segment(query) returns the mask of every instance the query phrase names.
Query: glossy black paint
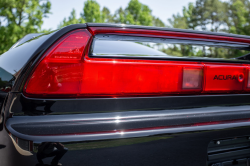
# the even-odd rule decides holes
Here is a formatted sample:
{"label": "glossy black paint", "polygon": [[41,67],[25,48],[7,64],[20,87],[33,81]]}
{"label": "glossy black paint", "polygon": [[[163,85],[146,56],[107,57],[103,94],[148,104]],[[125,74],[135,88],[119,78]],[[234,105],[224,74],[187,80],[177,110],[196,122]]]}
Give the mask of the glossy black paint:
{"label": "glossy black paint", "polygon": [[[151,97],[144,97],[122,98],[95,98],[61,99],[48,99],[26,98],[23,94],[19,93],[13,93],[15,100],[13,103],[11,111],[18,115],[36,115],[36,111],[46,111],[52,114],[59,114],[96,113],[118,112],[129,111],[161,110],[170,109],[180,109],[205,107],[214,106],[231,106],[250,105],[250,94],[235,94],[199,95],[173,96]],[[43,108],[42,106],[48,106]]]}
{"label": "glossy black paint", "polygon": [[[207,156],[208,158],[207,149],[208,145],[211,140],[216,140],[224,138],[233,138],[236,136],[249,136],[249,127],[241,127],[239,128],[230,128],[222,130],[206,130],[198,132],[190,132],[178,134],[169,134],[157,135],[149,137],[146,137],[123,139],[91,141],[68,143],[63,143],[69,150],[60,161],[64,165],[130,165],[188,165],[199,166],[207,164]],[[7,149],[1,149],[9,152],[16,160],[14,161],[9,158],[8,162],[5,160],[1,160],[10,165],[35,165],[37,162],[36,156],[36,151],[32,152],[30,156],[20,154],[13,146],[9,139],[11,138],[7,138],[4,143]],[[45,163],[49,163],[52,159],[49,158],[45,159]],[[1,154],[2,157],[7,155]]]}
{"label": "glossy black paint", "polygon": [[[33,151],[29,155],[31,156],[16,154],[23,160],[28,160],[33,166],[37,162],[35,157],[37,144],[48,141],[57,142],[62,142],[69,150],[61,160],[64,165],[100,165],[101,162],[104,165],[153,165],[206,165],[207,161],[207,148],[210,141],[235,137],[250,136],[249,123],[246,120],[250,118],[248,102],[250,97],[246,95],[199,96],[195,97],[186,96],[180,97],[162,97],[158,98],[159,102],[154,98],[140,98],[133,104],[134,99],[90,99],[73,100],[61,99],[55,100],[29,99],[20,94],[11,93],[8,101],[13,101],[10,105],[5,107],[9,115],[14,113],[14,117],[7,121],[7,129],[11,129],[13,135],[15,139],[22,140],[33,141],[34,145]],[[137,131],[133,133],[118,133],[126,129],[162,126],[167,125],[173,127],[160,133],[155,132],[145,135]],[[195,123],[206,122],[214,122],[233,119],[238,120],[242,119],[246,121],[226,122],[224,126],[220,124],[216,125],[210,124],[201,129],[198,125],[184,130]],[[108,137],[104,134],[94,132],[108,131],[117,129],[116,137]],[[160,109],[149,109],[159,104],[167,102],[166,105],[161,105]],[[102,100],[110,106],[98,105]],[[175,105],[173,101],[168,103],[171,98],[177,100]],[[66,136],[71,132],[76,132],[75,134]],[[114,107],[117,102],[121,107]],[[13,122],[17,124],[11,125],[12,129],[8,127]],[[147,105],[143,106],[142,103],[151,103]],[[19,146],[25,148],[19,141]],[[15,147],[11,153],[15,154]],[[176,126],[185,124],[189,126]],[[196,102],[196,107],[192,108],[194,104]],[[82,132],[88,135],[81,135]],[[47,137],[51,134],[55,136]],[[29,106],[30,110],[26,112]],[[119,125],[116,124],[119,119]],[[200,102],[203,98],[204,102]],[[63,107],[61,103],[65,103]],[[96,108],[95,112],[92,108]],[[130,107],[127,106],[131,103]]]}
{"label": "glossy black paint", "polygon": [[[86,28],[86,24],[69,26],[50,34],[46,40],[42,43],[37,43],[36,50],[28,55],[25,63],[20,64],[21,68],[16,72],[11,72],[4,68],[2,68],[16,78],[12,83],[12,90],[4,95],[1,108],[0,139],[0,159],[1,165],[11,166],[22,165],[27,166],[31,165],[35,166],[38,162],[36,155],[40,152],[38,147],[41,142],[62,142],[64,145],[64,154],[60,162],[64,165],[162,165],[178,166],[180,165],[201,166],[214,163],[208,160],[208,147],[211,141],[222,140],[238,137],[248,138],[250,135],[250,106],[250,94],[244,94],[210,95],[192,96],[181,96],[126,98],[52,99],[34,99],[25,97],[21,92],[24,83],[30,73],[45,51],[57,40],[63,35],[75,29],[82,28]],[[236,159],[240,159],[241,156],[232,156],[229,158],[217,159],[216,162],[222,162]],[[9,60],[5,59],[0,64],[6,62],[11,66],[13,59]],[[43,159],[45,163],[50,163],[51,158]],[[24,48],[25,44],[18,47],[19,49]],[[88,26],[94,26],[94,24],[88,24]],[[250,157],[250,155],[243,156]]]}
{"label": "glossy black paint", "polygon": [[28,34],[16,42],[10,49],[12,49],[17,47],[22,44],[35,38],[39,36],[43,35],[43,33],[31,33],[33,34]]}

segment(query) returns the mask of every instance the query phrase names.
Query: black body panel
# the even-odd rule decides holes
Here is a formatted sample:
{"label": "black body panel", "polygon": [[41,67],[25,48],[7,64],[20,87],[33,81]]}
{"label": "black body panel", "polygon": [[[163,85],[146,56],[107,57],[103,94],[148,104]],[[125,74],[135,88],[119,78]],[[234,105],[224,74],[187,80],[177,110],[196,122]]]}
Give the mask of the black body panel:
{"label": "black body panel", "polygon": [[[250,156],[249,152],[250,122],[250,94],[228,94],[210,95],[145,97],[123,98],[85,98],[61,99],[27,98],[22,93],[22,89],[27,78],[36,64],[49,47],[63,35],[73,30],[94,26],[156,29],[165,30],[161,28],[102,24],[81,24],[69,26],[40,38],[32,40],[29,44],[33,45],[34,51],[27,51],[26,57],[16,65],[13,61],[16,55],[15,51],[6,52],[11,58],[5,58],[0,62],[0,78],[5,82],[4,86],[11,86],[10,92],[3,92],[2,96],[0,128],[0,159],[1,165],[12,166],[35,166],[38,162],[38,154],[40,143],[60,142],[65,146],[61,149],[57,148],[59,153],[64,154],[60,161],[64,165],[70,166],[81,165],[138,165],[203,166],[215,164],[231,164],[246,165]],[[166,30],[217,35],[217,33],[201,32],[181,30],[165,29]],[[250,38],[245,36],[237,36],[229,34],[218,34],[224,36]],[[12,50],[19,49],[26,49],[25,43]],[[44,163],[49,164],[52,158],[44,158]],[[219,146],[215,145],[218,141],[228,144]],[[231,140],[236,138],[240,141],[236,142]],[[1,64],[8,64],[8,68]],[[1,74],[1,72],[5,72],[8,74]]]}

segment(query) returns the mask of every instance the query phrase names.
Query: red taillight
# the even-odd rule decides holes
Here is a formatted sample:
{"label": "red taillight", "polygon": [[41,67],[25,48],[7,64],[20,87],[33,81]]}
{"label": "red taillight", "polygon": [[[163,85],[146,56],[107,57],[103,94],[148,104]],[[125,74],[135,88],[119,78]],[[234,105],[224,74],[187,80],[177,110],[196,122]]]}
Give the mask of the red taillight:
{"label": "red taillight", "polygon": [[57,62],[61,60],[65,60],[69,61],[74,60],[80,60],[82,57],[83,51],[86,45],[89,38],[89,35],[85,33],[87,32],[78,31],[72,33],[66,37],[48,54],[46,58],[51,61],[54,60]]}
{"label": "red taillight", "polygon": [[[201,87],[199,87],[200,82],[199,82],[193,87],[188,90],[182,87],[182,79],[184,68],[192,69],[196,70],[197,68],[201,69],[203,65],[198,63],[187,63],[179,62],[173,63],[164,61],[144,60],[125,60],[93,59],[85,59],[83,76],[84,75],[82,84],[81,91],[83,95],[92,96],[90,95],[97,96],[101,95],[106,96],[135,96],[160,95],[171,94],[188,93],[190,94],[197,93],[197,89],[201,91]],[[193,79],[192,83],[195,84]]]}
{"label": "red taillight", "polygon": [[91,34],[86,30],[76,30],[68,34],[63,37],[52,46],[45,54],[43,58],[38,65],[30,78],[27,83],[25,91],[26,94],[34,94],[45,95],[45,96],[53,94],[57,95],[64,94],[79,94],[81,86],[83,75],[83,65],[82,60],[83,53],[88,42],[91,36]]}
{"label": "red taillight", "polygon": [[[118,97],[151,96],[186,94],[233,93],[243,93],[249,91],[250,87],[250,75],[246,65],[238,64],[205,63],[197,62],[177,61],[155,60],[114,59],[100,58],[90,58],[88,57],[86,48],[92,35],[86,30],[76,30],[64,36],[49,49],[42,58],[25,85],[24,92],[26,96],[35,97]],[[107,33],[128,33],[140,35],[154,35],[183,37],[187,34],[180,33],[166,32],[139,30],[131,30],[127,32],[123,29],[107,28]],[[211,39],[218,40],[225,40],[238,41],[238,39],[233,38],[210,36]],[[104,33],[100,28],[91,28],[93,34]],[[204,39],[206,36],[193,35],[192,38],[199,38]],[[86,52],[86,56],[83,57],[84,52]]]}

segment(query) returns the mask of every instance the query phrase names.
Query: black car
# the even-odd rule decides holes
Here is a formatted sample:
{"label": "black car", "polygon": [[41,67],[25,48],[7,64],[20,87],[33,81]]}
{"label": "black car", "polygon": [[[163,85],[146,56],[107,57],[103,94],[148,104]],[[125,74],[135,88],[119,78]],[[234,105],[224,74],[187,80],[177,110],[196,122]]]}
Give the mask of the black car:
{"label": "black car", "polygon": [[0,95],[1,99],[0,140],[0,166],[61,165],[69,166],[82,165],[123,165],[130,166],[134,165],[201,166],[250,166],[250,36],[177,29],[113,24],[101,24],[87,23],[71,25],[46,34],[30,34],[19,41],[8,51],[0,56]]}

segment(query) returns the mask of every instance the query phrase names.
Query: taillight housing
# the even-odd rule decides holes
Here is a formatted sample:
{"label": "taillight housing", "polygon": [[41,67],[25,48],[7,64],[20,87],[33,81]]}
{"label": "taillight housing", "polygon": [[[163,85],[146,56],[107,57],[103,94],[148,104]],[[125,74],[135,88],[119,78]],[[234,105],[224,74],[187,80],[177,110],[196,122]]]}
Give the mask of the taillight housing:
{"label": "taillight housing", "polygon": [[[249,66],[242,64],[215,63],[183,61],[129,59],[107,58],[89,57],[88,52],[90,40],[93,35],[100,33],[108,33],[116,34],[123,33],[128,35],[149,36],[159,35],[160,36],[185,37],[187,34],[175,32],[164,32],[148,30],[129,30],[111,28],[103,30],[99,27],[91,29],[91,33],[86,29],[75,30],[65,35],[50,47],[42,57],[32,72],[25,84],[23,92],[27,97],[47,98],[98,97],[126,97],[149,96],[186,95],[220,93],[240,93],[249,92],[250,88],[250,79]],[[223,37],[209,36],[214,40],[227,40],[236,41],[236,39]],[[200,40],[207,38],[209,35],[189,35]]]}
{"label": "taillight housing", "polygon": [[91,36],[91,35],[85,28],[80,30],[76,30],[69,33],[64,36],[54,44],[52,46],[45,54],[42,58],[30,77],[27,82],[24,91],[26,95],[36,95],[43,96],[54,95],[58,96],[65,94],[71,94],[75,95],[80,93],[82,79],[83,77],[83,53]]}

